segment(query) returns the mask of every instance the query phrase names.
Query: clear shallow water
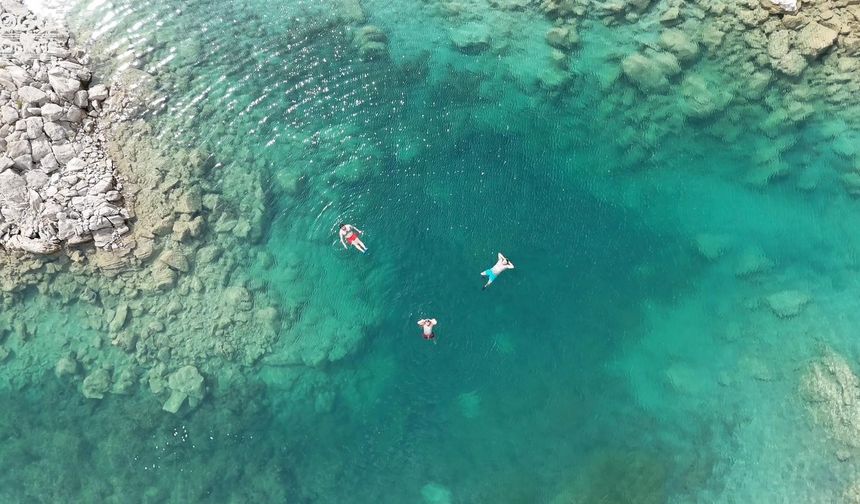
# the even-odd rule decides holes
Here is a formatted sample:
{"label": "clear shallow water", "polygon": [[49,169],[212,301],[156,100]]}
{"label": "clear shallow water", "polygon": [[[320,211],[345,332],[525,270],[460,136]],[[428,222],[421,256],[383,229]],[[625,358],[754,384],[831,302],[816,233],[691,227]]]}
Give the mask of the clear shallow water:
{"label": "clear shallow water", "polygon": [[[851,340],[856,240],[849,231],[857,213],[823,166],[846,164],[820,145],[832,135],[819,123],[786,131],[774,141],[792,146],[781,160],[794,168],[782,183],[762,189],[748,184],[745,169],[765,144],[760,138],[738,136],[729,146],[713,133],[749,111],[730,111],[712,122],[688,123],[674,142],[650,143],[636,124],[642,114],[631,100],[630,116],[612,117],[603,93],[631,93],[623,86],[599,89],[599,65],[573,82],[566,98],[523,85],[548,24],[537,15],[526,18],[535,36],[507,29],[512,45],[502,55],[463,56],[449,48],[447,26],[427,4],[364,3],[370,21],[387,31],[391,60],[359,62],[343,24],[328,23],[336,11],[329,3],[236,4],[117,3],[110,6],[82,3],[72,9],[75,21],[115,50],[112,67],[130,43],[171,99],[150,115],[162,138],[204,148],[222,164],[218,176],[226,198],[242,199],[230,181],[244,172],[261,172],[268,183],[263,197],[270,223],[241,266],[297,315],[283,328],[278,345],[261,363],[217,380],[213,397],[184,419],[166,415],[148,393],[88,402],[70,384],[58,384],[51,371],[56,355],[32,364],[31,384],[19,389],[11,376],[1,390],[0,498],[11,501],[210,502],[422,502],[421,488],[432,481],[450,489],[454,502],[788,502],[788,495],[809,502],[834,502],[853,472],[853,461],[836,465],[825,436],[810,425],[796,390],[802,368],[823,343],[856,357]],[[778,319],[755,300],[787,286],[811,291],[816,303],[791,323]],[[763,251],[775,265],[773,276],[748,280],[734,274],[748,247]],[[698,233],[728,233],[733,243],[725,257],[711,264],[694,251]],[[367,256],[342,251],[333,231],[341,219],[367,230]],[[501,249],[518,265],[484,293],[480,273]],[[352,338],[361,341],[337,362],[319,362],[318,347]],[[423,342],[414,323],[424,315],[439,318],[438,345]],[[586,42],[581,66],[615,42],[596,37]],[[813,194],[796,188],[810,171],[822,180]],[[44,310],[46,301],[35,295],[21,310]],[[43,331],[75,323],[59,314]],[[273,258],[276,272],[263,276],[262,256]]]}

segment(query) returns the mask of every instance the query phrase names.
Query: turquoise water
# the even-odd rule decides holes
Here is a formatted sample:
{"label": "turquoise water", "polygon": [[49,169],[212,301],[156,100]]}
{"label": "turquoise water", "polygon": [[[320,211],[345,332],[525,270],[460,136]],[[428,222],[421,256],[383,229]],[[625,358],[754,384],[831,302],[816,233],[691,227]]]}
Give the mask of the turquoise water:
{"label": "turquoise water", "polygon": [[[255,364],[204,368],[212,392],[196,411],[173,417],[143,385],[136,393],[89,401],[52,372],[67,339],[98,338],[99,330],[86,325],[85,301],[60,307],[34,290],[8,312],[45,314],[29,344],[45,350],[17,355],[0,382],[0,500],[11,502],[603,503],[772,502],[838,502],[857,471],[856,456],[837,462],[835,440],[811,420],[798,388],[807,365],[828,346],[856,363],[858,239],[852,233],[860,213],[839,182],[839,172],[853,165],[853,154],[828,147],[854,132],[841,119],[816,115],[764,136],[776,104],[738,99],[711,119],[684,120],[673,92],[647,98],[622,80],[613,80],[606,56],[631,44],[595,22],[582,27],[583,46],[572,58],[569,84],[558,91],[534,83],[549,64],[543,36],[550,23],[534,9],[508,12],[468,3],[469,14],[446,18],[447,3],[362,1],[368,22],[386,33],[388,58],[362,62],[338,2],[75,2],[68,17],[84,43],[94,44],[104,71],[130,62],[154,74],[167,100],[144,113],[167,149],[198,147],[217,161],[208,181],[236,208],[263,208],[265,224],[245,245],[231,271],[272,296],[285,316],[272,351]],[[482,55],[463,54],[450,47],[449,32],[475,22],[493,25],[493,43]],[[805,291],[813,300],[794,318],[777,318],[762,299],[787,288]],[[335,228],[343,220],[366,230],[367,255],[340,249]],[[517,265],[484,292],[480,274],[501,250]],[[429,316],[439,319],[437,344],[424,342],[414,321]],[[696,249],[704,234],[718,239],[722,253],[709,259]],[[240,182],[250,173],[264,181],[261,194],[246,194]],[[760,172],[782,167],[771,182]],[[719,74],[704,60],[701,73]]]}

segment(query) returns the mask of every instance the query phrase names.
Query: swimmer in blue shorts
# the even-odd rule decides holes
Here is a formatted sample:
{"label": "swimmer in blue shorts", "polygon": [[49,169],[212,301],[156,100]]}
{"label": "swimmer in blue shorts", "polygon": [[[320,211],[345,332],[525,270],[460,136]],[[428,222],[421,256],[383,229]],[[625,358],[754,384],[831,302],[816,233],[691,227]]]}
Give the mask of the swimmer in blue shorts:
{"label": "swimmer in blue shorts", "polygon": [[482,272],[480,275],[488,277],[487,283],[482,288],[485,289],[505,270],[510,269],[514,269],[514,265],[501,253],[498,253],[498,259],[496,264],[491,268]]}

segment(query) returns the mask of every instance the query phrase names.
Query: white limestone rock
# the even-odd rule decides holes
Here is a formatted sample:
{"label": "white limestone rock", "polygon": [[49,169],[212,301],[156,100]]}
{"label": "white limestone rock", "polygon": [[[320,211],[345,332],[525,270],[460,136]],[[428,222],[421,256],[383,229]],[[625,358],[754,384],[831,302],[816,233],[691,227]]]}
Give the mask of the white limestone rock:
{"label": "white limestone rock", "polygon": [[101,102],[108,98],[109,94],[108,88],[104,85],[99,85],[92,86],[87,92],[88,94],[88,100],[95,100]]}
{"label": "white limestone rock", "polygon": [[774,9],[779,11],[784,12],[792,13],[797,12],[800,7],[800,2],[797,0],[762,0],[763,5],[768,8]]}
{"label": "white limestone rock", "polygon": [[65,113],[63,107],[53,103],[49,103],[41,106],[41,115],[44,121],[61,121]]}
{"label": "white limestone rock", "polygon": [[31,103],[40,106],[48,102],[48,95],[40,89],[30,86],[24,86],[18,89],[18,93],[19,97],[23,103]]}
{"label": "white limestone rock", "polygon": [[62,72],[52,69],[48,74],[49,82],[54,91],[66,101],[72,102],[76,93],[81,89],[81,83],[78,79],[69,76]]}

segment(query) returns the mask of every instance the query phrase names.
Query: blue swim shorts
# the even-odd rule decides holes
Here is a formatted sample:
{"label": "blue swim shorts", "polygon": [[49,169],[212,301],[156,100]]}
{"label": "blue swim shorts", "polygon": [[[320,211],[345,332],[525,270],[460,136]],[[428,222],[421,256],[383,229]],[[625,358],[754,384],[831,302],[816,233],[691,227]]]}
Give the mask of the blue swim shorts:
{"label": "blue swim shorts", "polygon": [[488,278],[488,282],[493,282],[496,278],[497,276],[493,273],[491,269],[489,269],[484,272]]}

